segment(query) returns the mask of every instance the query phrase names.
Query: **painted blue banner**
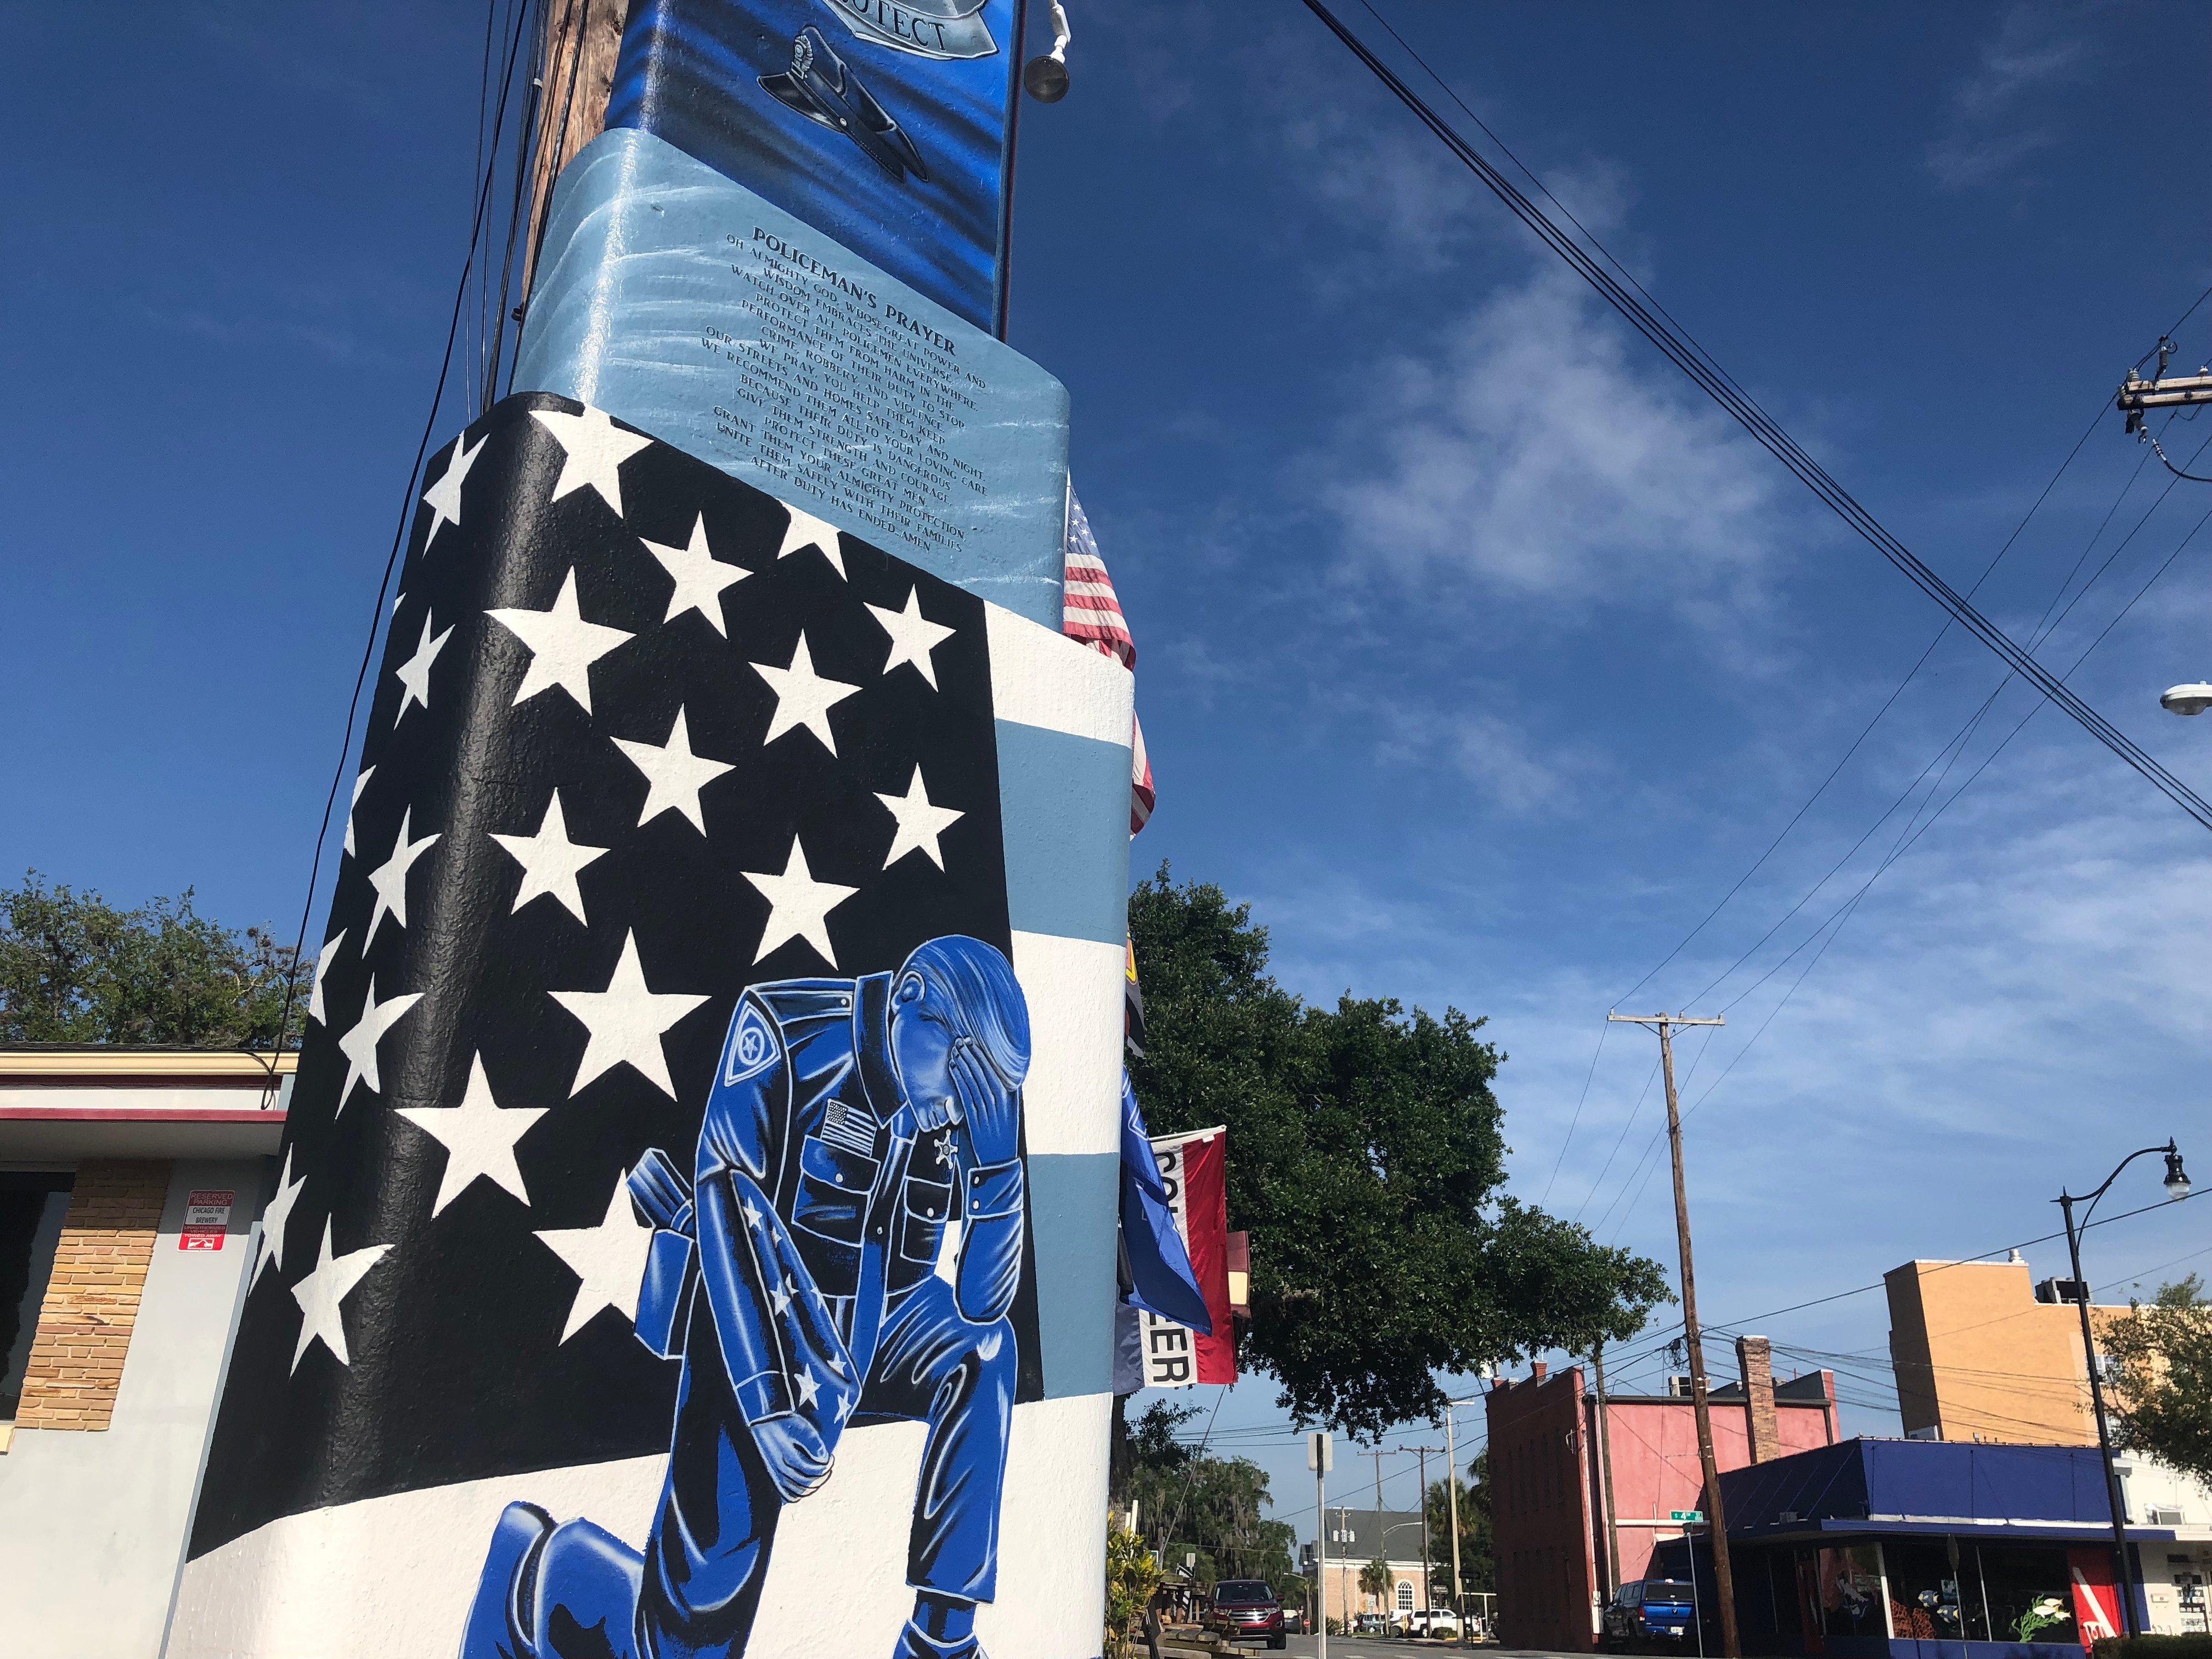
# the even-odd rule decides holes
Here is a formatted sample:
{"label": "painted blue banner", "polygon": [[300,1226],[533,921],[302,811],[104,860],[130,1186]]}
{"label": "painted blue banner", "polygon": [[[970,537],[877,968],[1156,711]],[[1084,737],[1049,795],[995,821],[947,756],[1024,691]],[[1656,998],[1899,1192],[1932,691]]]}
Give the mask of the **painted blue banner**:
{"label": "painted blue banner", "polygon": [[600,135],[566,170],[556,191],[514,386],[588,402],[768,492],[982,597],[1057,630],[1060,623],[1068,410],[1066,389],[1023,356],[760,196],[647,133],[623,130]]}
{"label": "painted blue banner", "polygon": [[1002,332],[1012,148],[1021,17],[1018,0],[642,0],[627,25],[605,125],[649,132],[755,191],[981,329]]}

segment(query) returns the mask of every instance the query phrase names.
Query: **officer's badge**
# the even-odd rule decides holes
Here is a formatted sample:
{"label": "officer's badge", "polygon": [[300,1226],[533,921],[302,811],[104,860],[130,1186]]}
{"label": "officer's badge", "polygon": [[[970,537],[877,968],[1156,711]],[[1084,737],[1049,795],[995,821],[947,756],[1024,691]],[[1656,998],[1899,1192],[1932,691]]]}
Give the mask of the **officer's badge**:
{"label": "officer's badge", "polygon": [[723,1082],[726,1085],[738,1084],[768,1069],[778,1058],[780,1048],[772,1022],[755,1003],[745,1000],[732,1030],[725,1056]]}

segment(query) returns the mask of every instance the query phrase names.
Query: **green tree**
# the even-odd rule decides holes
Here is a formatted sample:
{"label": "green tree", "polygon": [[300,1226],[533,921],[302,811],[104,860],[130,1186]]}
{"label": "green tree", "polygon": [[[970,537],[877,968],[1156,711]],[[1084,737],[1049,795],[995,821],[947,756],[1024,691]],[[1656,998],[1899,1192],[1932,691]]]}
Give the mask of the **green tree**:
{"label": "green tree", "polygon": [[1209,1456],[1177,1437],[1196,1409],[1155,1400],[1127,1431],[1126,1497],[1139,1504],[1139,1530],[1147,1538],[1160,1540],[1170,1573],[1181,1571],[1186,1553],[1198,1555],[1195,1579],[1206,1586],[1222,1578],[1255,1578],[1276,1584],[1296,1577],[1292,1554],[1296,1530],[1288,1523],[1261,1517],[1270,1498],[1268,1477],[1250,1460]]}
{"label": "green tree", "polygon": [[1342,997],[1333,1009],[1308,1006],[1267,975],[1267,933],[1212,884],[1174,884],[1166,865],[1133,892],[1128,915],[1146,1002],[1145,1056],[1130,1063],[1139,1097],[1155,1133],[1229,1126],[1229,1214],[1252,1237],[1252,1321],[1238,1337],[1242,1366],[1271,1375],[1292,1415],[1371,1439],[1394,1423],[1433,1419],[1443,1407],[1434,1377],[1548,1349],[1626,1340],[1668,1292],[1656,1262],[1594,1243],[1584,1228],[1559,1220],[1504,1194],[1503,1112],[1490,1087],[1504,1056],[1477,1036],[1483,1023],[1449,1008],[1441,1020],[1392,1000]]}
{"label": "green tree", "polygon": [[275,1045],[288,986],[295,998],[286,1045],[297,1047],[313,969],[259,927],[237,932],[197,914],[190,889],[179,899],[155,898],[133,909],[118,909],[96,892],[52,886],[32,871],[19,888],[0,890],[0,1042],[166,1046],[210,1048],[270,1048]]}
{"label": "green tree", "polygon": [[1160,1571],[1151,1551],[1138,1536],[1116,1525],[1109,1531],[1106,1560],[1106,1646],[1113,1659],[1127,1659],[1133,1650],[1132,1629],[1150,1606],[1161,1582]]}
{"label": "green tree", "polygon": [[2203,1480],[2212,1480],[2212,1308],[2198,1275],[2193,1274],[2162,1287],[2152,1303],[2133,1303],[2133,1317],[2111,1320],[2100,1335],[2100,1344],[2115,1363],[2114,1395],[2120,1419],[2117,1436],[2122,1446],[2143,1451]]}
{"label": "green tree", "polygon": [[1358,1579],[1359,1589],[1364,1594],[1376,1597],[1378,1606],[1387,1617],[1391,1611],[1390,1593],[1395,1580],[1386,1560],[1378,1557],[1364,1564],[1360,1570]]}
{"label": "green tree", "polygon": [[[1465,1589],[1468,1593],[1495,1590],[1495,1570],[1491,1524],[1487,1449],[1483,1450],[1467,1468],[1473,1485],[1452,1477],[1458,1491],[1457,1507],[1460,1531],[1460,1566]],[[1431,1559],[1438,1583],[1448,1585],[1451,1567],[1451,1497],[1444,1480],[1431,1483],[1425,1504]]]}

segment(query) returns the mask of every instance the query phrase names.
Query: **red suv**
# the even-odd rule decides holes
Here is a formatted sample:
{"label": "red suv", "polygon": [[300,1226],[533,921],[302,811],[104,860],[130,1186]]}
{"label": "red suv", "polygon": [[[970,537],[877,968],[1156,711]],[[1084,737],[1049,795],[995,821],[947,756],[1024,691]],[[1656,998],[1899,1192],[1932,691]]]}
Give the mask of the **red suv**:
{"label": "red suv", "polygon": [[1264,1580],[1226,1580],[1217,1583],[1204,1624],[1206,1631],[1233,1642],[1263,1642],[1269,1649],[1282,1650],[1287,1645],[1283,1608],[1274,1591]]}

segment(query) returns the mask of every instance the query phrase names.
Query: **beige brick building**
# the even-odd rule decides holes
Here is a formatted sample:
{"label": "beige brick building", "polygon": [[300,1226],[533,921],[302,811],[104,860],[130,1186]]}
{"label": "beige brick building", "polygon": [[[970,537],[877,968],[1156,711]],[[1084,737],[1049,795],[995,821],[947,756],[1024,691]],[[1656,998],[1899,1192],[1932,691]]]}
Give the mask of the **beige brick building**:
{"label": "beige brick building", "polygon": [[238,1053],[0,1049],[0,1652],[64,1658],[155,1659],[159,1652],[216,1394],[283,1128],[291,1061]]}

